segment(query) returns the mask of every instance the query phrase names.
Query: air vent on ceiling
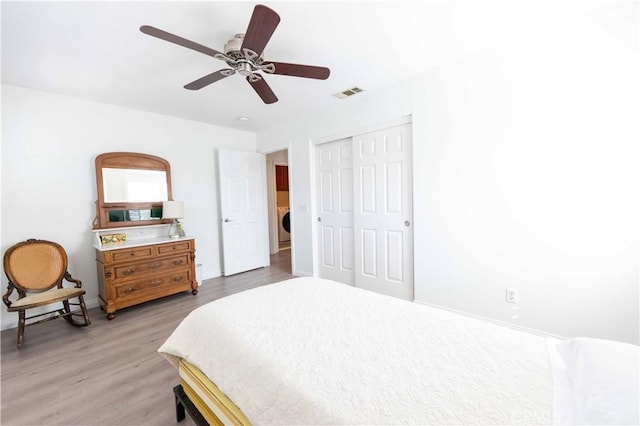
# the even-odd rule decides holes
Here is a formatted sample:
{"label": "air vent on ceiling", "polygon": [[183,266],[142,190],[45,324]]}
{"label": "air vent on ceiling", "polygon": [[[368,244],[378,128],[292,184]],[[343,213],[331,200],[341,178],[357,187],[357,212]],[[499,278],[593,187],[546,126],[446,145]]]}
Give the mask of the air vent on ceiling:
{"label": "air vent on ceiling", "polygon": [[363,91],[364,90],[356,86],[353,87],[348,89],[334,94],[332,95],[340,99],[344,99],[351,96],[355,95]]}

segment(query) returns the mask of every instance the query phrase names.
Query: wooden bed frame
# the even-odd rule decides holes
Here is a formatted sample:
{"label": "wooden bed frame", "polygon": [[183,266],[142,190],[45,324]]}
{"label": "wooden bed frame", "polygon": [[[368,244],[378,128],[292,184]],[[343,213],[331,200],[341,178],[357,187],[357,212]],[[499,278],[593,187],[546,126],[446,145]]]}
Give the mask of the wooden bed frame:
{"label": "wooden bed frame", "polygon": [[184,420],[186,411],[198,426],[205,425],[219,425],[250,426],[251,422],[229,397],[223,393],[209,378],[196,367],[181,358],[179,366],[180,383],[173,388],[176,408],[176,418],[178,422]]}
{"label": "wooden bed frame", "polygon": [[174,386],[173,391],[175,399],[176,421],[180,422],[186,418],[186,411],[197,426],[209,426],[209,424],[202,414],[199,411],[186,394],[181,384]]}

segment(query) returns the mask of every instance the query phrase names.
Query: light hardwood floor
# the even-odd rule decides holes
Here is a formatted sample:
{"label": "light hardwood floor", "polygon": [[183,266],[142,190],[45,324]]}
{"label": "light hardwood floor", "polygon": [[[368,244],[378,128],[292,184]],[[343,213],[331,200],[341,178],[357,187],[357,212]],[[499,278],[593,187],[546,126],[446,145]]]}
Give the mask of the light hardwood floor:
{"label": "light hardwood floor", "polygon": [[[16,349],[16,329],[1,331],[1,425],[176,425],[172,388],[178,383],[177,371],[156,351],[187,314],[199,306],[216,299],[255,287],[291,278],[290,250],[285,250],[271,257],[271,266],[228,277],[215,278],[204,282],[197,296],[184,293],[116,312],[115,320],[107,321],[104,313],[97,307],[89,311],[92,325],[85,328],[74,328],[61,319],[26,328],[23,349]],[[189,417],[179,425],[193,425]]]}

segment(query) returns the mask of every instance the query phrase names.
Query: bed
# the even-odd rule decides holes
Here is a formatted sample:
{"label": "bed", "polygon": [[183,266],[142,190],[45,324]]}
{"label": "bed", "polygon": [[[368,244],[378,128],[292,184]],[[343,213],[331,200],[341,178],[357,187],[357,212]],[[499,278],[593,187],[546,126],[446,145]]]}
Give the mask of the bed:
{"label": "bed", "polygon": [[[596,417],[584,407],[576,411],[576,400],[584,406],[589,398],[572,391],[576,376],[594,368],[585,365],[583,348],[600,342],[594,339],[574,339],[566,342],[529,333],[436,308],[392,298],[320,278],[297,278],[249,290],[217,300],[194,310],[158,349],[178,370],[180,384],[177,388],[207,424],[541,424],[587,422],[595,418],[601,423],[637,422],[637,345],[610,342],[615,349],[623,348],[616,358],[603,357],[619,371],[596,369],[622,389],[615,390],[625,396],[607,397],[603,408],[601,391],[596,397]],[[629,376],[635,380],[622,385]],[[582,362],[567,362],[572,357]]]}

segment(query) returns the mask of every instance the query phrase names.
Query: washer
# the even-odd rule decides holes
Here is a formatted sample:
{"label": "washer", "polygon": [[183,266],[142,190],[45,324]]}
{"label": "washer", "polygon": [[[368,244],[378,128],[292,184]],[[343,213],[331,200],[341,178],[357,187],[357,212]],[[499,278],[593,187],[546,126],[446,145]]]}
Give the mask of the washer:
{"label": "washer", "polygon": [[279,242],[290,241],[290,218],[289,207],[278,207],[278,226]]}

